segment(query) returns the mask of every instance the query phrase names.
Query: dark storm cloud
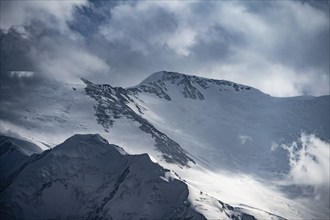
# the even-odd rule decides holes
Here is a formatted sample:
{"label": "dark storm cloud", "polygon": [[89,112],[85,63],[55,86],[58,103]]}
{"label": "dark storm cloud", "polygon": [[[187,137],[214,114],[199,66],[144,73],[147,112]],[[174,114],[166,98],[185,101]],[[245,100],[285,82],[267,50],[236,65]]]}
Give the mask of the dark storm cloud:
{"label": "dark storm cloud", "polygon": [[[153,72],[164,69],[214,78],[222,78],[253,86],[271,94],[281,96],[306,94],[313,95],[329,94],[329,4],[311,1],[304,2],[292,1],[207,1],[94,1],[90,2],[78,1],[70,1],[60,5],[57,1],[51,1],[51,5],[37,1],[14,1],[10,3],[1,3],[1,28],[5,29],[12,25],[22,24],[22,33],[26,35],[29,45],[27,59],[33,68],[37,75],[44,77],[51,77],[64,81],[75,81],[82,76],[96,82],[107,81],[115,85],[130,86],[139,82]],[[7,58],[5,62],[10,65],[12,58]],[[35,12],[39,12],[40,17],[35,16]]]}

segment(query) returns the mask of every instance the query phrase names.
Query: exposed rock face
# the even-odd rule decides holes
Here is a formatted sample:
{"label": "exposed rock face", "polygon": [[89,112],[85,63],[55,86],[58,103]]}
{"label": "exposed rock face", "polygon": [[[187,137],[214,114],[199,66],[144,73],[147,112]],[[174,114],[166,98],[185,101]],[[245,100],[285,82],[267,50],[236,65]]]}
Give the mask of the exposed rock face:
{"label": "exposed rock face", "polygon": [[172,163],[176,163],[182,166],[188,166],[188,161],[195,163],[180,146],[180,145],[163,133],[158,130],[150,123],[139,114],[132,110],[127,104],[131,103],[135,104],[137,108],[142,113],[141,109],[139,107],[128,94],[132,92],[130,90],[126,90],[122,88],[115,88],[109,85],[96,85],[84,80],[87,86],[86,89],[86,93],[97,101],[97,103],[94,107],[98,123],[100,124],[108,131],[111,126],[112,126],[116,119],[123,117],[130,119],[139,123],[141,130],[151,135],[155,141],[155,145],[156,149],[160,151],[163,155],[164,159],[168,162]]}

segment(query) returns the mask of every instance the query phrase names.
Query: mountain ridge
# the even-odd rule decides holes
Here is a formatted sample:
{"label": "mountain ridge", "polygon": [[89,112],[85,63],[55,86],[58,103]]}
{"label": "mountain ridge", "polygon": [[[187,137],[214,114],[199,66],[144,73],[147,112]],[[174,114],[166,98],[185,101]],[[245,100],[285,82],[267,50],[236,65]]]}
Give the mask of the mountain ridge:
{"label": "mountain ridge", "polygon": [[[188,211],[189,207],[184,208],[182,212],[176,212],[169,207],[165,211],[165,207],[155,200],[155,203],[148,203],[148,196],[136,204],[140,209],[139,211],[132,208],[128,208],[119,203],[130,201],[126,199],[122,200],[121,197],[129,197],[136,194],[137,198],[143,195],[150,196],[150,201],[154,201],[152,196],[154,184],[165,187],[167,183],[157,176],[169,171],[152,162],[147,154],[141,155],[131,155],[123,154],[119,151],[117,146],[111,145],[99,135],[83,135],[77,134],[55,147],[44,156],[32,162],[21,171],[11,184],[11,187],[1,193],[1,216],[10,218],[51,218],[55,216],[63,218],[76,217],[84,218],[88,219],[93,218],[106,218],[115,219],[122,218],[127,214],[135,211],[135,215],[140,215],[148,219],[157,219],[163,215],[188,215]],[[155,208],[160,205],[164,208],[164,211],[155,212],[152,214],[148,211],[144,214],[143,203]],[[145,185],[146,189],[136,186],[141,190],[148,190],[143,194],[138,194],[130,185],[134,182]],[[181,184],[169,188],[187,191],[187,187]],[[177,202],[174,200],[170,203],[180,205],[180,203],[185,201],[186,197],[182,197]],[[25,194],[25,202],[19,200],[21,193]],[[101,172],[108,173],[108,180],[102,180],[107,176],[101,175]],[[109,205],[115,197],[117,205]],[[83,202],[80,197],[87,199],[90,203]],[[77,203],[86,208],[84,209],[78,208]],[[14,209],[12,205],[15,200],[17,202]],[[92,193],[98,196],[86,196]],[[103,203],[97,202],[103,197]],[[162,193],[162,197],[169,198],[169,197]],[[94,188],[96,190],[91,190],[86,187]],[[142,178],[139,182],[136,178]],[[175,180],[173,184],[179,184]],[[175,194],[167,194],[175,197]],[[30,210],[34,206],[36,210]],[[168,183],[172,185],[172,180]],[[200,215],[199,219],[204,219]],[[117,192],[119,189],[121,193]],[[61,195],[60,197],[55,194]]]}

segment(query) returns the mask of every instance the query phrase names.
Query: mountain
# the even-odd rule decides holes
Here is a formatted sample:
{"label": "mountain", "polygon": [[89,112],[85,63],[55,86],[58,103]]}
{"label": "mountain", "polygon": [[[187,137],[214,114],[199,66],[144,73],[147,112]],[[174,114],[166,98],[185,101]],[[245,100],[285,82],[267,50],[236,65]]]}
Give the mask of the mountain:
{"label": "mountain", "polygon": [[75,135],[46,153],[37,160],[27,165],[15,178],[13,182],[1,195],[1,215],[7,219],[45,219],[56,218],[65,219],[69,218],[90,219],[104,218],[109,219],[126,219],[130,218],[159,219],[172,219],[177,218],[184,219],[194,215],[203,218],[189,209],[189,204],[186,200],[188,195],[188,188],[183,182],[171,177],[169,171],[152,162],[148,155],[127,155],[117,146],[108,144],[100,135]]}
{"label": "mountain", "polygon": [[[287,153],[284,149],[277,149],[270,153],[271,146],[275,144],[290,143],[297,140],[302,132],[315,134],[322,139],[328,141],[330,140],[329,123],[329,96],[317,97],[303,97],[281,98],[272,97],[250,87],[223,80],[215,80],[163,71],[153,74],[137,86],[128,89],[114,88],[109,85],[95,85],[87,82],[86,93],[96,100],[95,109],[98,122],[106,129],[110,128],[118,118],[126,118],[138,122],[142,125],[140,129],[148,133],[146,125],[151,124],[158,130],[166,134],[178,143],[183,149],[187,149],[201,161],[207,163],[210,167],[234,169],[249,171],[258,170],[258,174],[263,175],[275,170],[281,174],[287,172],[289,168]],[[166,146],[165,142],[160,144],[155,138],[156,146]],[[181,164],[189,160],[180,160]],[[258,160],[258,165],[253,161]]]}
{"label": "mountain", "polygon": [[12,179],[20,170],[26,164],[33,158],[38,154],[40,154],[43,150],[36,145],[32,144],[32,143],[15,138],[5,136],[0,134],[0,192],[10,183]]}
{"label": "mountain", "polygon": [[[189,194],[188,186],[174,173],[153,162],[147,154],[137,155],[129,155],[118,146],[109,144],[106,140],[99,135],[74,135],[63,143],[43,153],[35,160],[26,165],[15,177],[10,185],[0,194],[1,207],[0,216],[4,219],[122,219],[206,219],[203,215],[195,211],[188,198]],[[229,219],[233,217],[243,219],[255,219],[248,209],[233,207],[199,192],[202,198],[218,203],[218,217]],[[281,218],[268,213],[263,214],[277,219]]]}
{"label": "mountain", "polygon": [[[329,96],[314,97],[308,96],[281,98],[268,95],[254,88],[223,80],[216,80],[166,71],[162,71],[153,74],[136,86],[125,88],[117,87],[107,84],[95,84],[85,79],[75,84],[66,84],[55,82],[46,82],[42,85],[34,88],[22,97],[11,95],[5,96],[0,107],[1,117],[1,129],[4,134],[16,133],[45,149],[56,146],[71,136],[77,133],[85,134],[98,133],[115,145],[121,146],[130,154],[141,154],[146,153],[156,160],[160,165],[176,173],[188,185],[190,205],[207,219],[213,219],[223,214],[226,206],[221,204],[228,204],[237,212],[249,209],[251,215],[258,219],[271,218],[267,213],[288,218],[327,218],[330,213],[327,196],[329,194],[327,176],[328,167],[327,156],[330,141]],[[309,182],[302,182],[302,177],[308,176]]]}
{"label": "mountain", "polygon": [[19,151],[21,155],[29,156],[33,154],[40,154],[43,150],[43,149],[36,145],[28,141],[25,141],[20,139],[7,136],[3,135],[0,135],[0,140],[1,150],[5,150],[0,152],[2,156],[5,154],[10,152],[11,151]]}

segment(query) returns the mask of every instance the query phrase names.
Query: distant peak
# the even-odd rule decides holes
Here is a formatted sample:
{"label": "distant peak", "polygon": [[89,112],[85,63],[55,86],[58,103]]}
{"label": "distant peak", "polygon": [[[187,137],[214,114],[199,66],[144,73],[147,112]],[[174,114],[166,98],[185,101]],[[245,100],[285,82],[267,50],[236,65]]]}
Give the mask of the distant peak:
{"label": "distant peak", "polygon": [[143,85],[147,84],[158,83],[162,82],[169,81],[173,83],[177,80],[185,79],[186,80],[201,79],[207,79],[202,77],[198,77],[193,75],[189,75],[181,73],[169,71],[166,71],[162,70],[164,71],[159,71],[152,74],[140,83],[139,85]]}
{"label": "distant peak", "polygon": [[261,92],[251,87],[243,85],[233,82],[225,80],[212,79],[193,75],[189,75],[176,72],[164,71],[160,71],[152,74],[135,87],[145,92],[154,93],[161,98],[164,98],[168,100],[171,100],[170,94],[168,93],[169,89],[173,91],[174,85],[176,90],[177,88],[183,94],[185,98],[204,100],[204,90],[211,89],[215,91],[221,92],[236,92],[240,93],[244,92],[256,92],[260,94],[264,94]]}
{"label": "distant peak", "polygon": [[240,87],[249,88],[250,90],[250,87],[233,82],[225,80],[212,79],[198,76],[185,74],[176,72],[166,71],[159,71],[152,74],[140,83],[140,85],[150,84],[163,82],[170,81],[173,85],[177,80],[177,83],[183,83],[182,80],[187,83],[195,83],[199,84],[204,88],[206,84],[211,84],[227,86],[233,86],[235,89]]}
{"label": "distant peak", "polygon": [[162,80],[167,76],[171,74],[173,75],[176,74],[180,74],[178,73],[170,72],[166,71],[162,70],[164,71],[159,71],[154,73],[149,76],[139,84],[147,84],[151,82],[157,82],[158,80]]}

